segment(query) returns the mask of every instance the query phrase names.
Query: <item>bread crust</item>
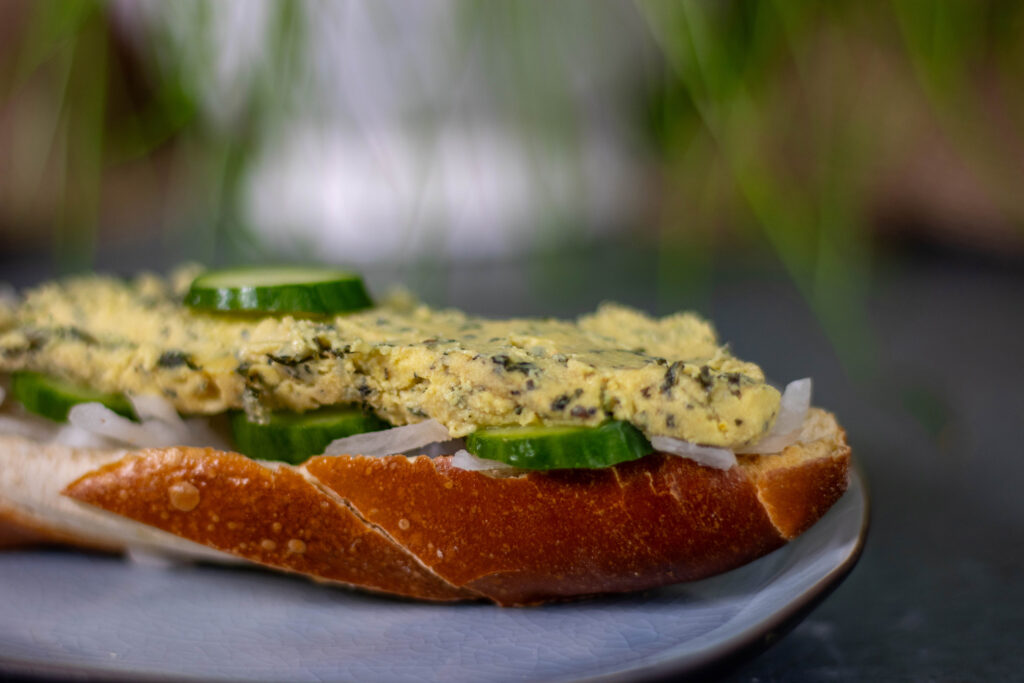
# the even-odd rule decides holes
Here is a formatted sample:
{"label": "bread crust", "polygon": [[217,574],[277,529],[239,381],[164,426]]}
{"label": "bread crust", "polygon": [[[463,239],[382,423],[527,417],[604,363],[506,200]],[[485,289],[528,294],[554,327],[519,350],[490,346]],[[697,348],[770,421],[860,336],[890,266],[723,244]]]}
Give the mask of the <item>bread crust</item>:
{"label": "bread crust", "polygon": [[737,566],[784,543],[757,499],[754,487],[739,467],[729,471],[714,470],[677,457],[656,454],[615,468],[538,473],[510,479],[497,479],[453,468],[449,458],[315,458],[306,465],[311,473],[373,523],[379,526],[441,576],[455,585],[470,587],[501,604],[527,604],[585,594],[633,590],[699,578]]}
{"label": "bread crust", "polygon": [[254,461],[240,455],[208,449],[170,448],[134,452],[80,475],[63,490],[68,497],[245,560],[327,581],[428,600],[490,599],[501,605],[523,605],[598,593],[636,590],[705,577],[736,567],[775,549],[813,524],[845,491],[851,453],[841,428],[827,412],[811,410],[800,442],[773,456],[740,456],[738,466],[722,471],[660,453],[608,469],[540,472],[505,478],[454,468],[449,457],[320,456],[298,467]]}
{"label": "bread crust", "polygon": [[216,549],[264,565],[367,589],[432,600],[453,600],[477,597],[473,592],[451,586],[426,569],[414,557],[356,516],[344,502],[328,495],[307,480],[299,470],[286,466],[270,466],[234,453],[194,448],[172,448],[144,451],[108,465],[73,482],[65,491],[73,498]]}

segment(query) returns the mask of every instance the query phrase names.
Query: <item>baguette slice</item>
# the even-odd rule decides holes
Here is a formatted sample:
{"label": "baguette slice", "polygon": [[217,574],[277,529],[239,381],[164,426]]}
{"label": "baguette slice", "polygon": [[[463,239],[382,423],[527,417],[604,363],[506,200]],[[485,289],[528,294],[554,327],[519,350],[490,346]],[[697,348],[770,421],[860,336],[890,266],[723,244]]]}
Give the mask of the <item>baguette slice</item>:
{"label": "baguette slice", "polygon": [[[9,518],[58,540],[125,548],[142,542],[179,556],[195,549],[362,588],[430,600],[490,599],[501,605],[522,605],[599,593],[635,590],[706,577],[742,565],[779,547],[815,523],[842,494],[847,486],[850,456],[844,433],[831,414],[813,408],[803,426],[801,441],[775,456],[739,456],[739,466],[723,471],[659,453],[603,470],[565,470],[501,478],[453,468],[450,457],[316,456],[299,467],[250,460],[238,454],[197,448],[166,448],[123,453],[78,451],[6,437],[0,441],[0,500]],[[20,487],[20,497],[11,498],[8,468],[28,471],[18,458],[40,463],[27,478],[47,480]],[[57,468],[65,457],[75,462],[75,467]],[[111,529],[122,519],[120,536]],[[104,523],[102,535],[91,527]]]}

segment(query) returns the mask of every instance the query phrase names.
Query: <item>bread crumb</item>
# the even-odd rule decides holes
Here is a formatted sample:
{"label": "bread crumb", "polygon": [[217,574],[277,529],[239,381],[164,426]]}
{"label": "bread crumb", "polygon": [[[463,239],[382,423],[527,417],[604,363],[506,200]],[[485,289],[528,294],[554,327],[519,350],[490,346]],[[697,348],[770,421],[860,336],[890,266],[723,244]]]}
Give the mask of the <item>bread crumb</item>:
{"label": "bread crumb", "polygon": [[293,538],[288,541],[287,545],[287,549],[289,553],[299,554],[303,554],[306,550],[306,544],[302,541],[298,539]]}
{"label": "bread crumb", "polygon": [[261,542],[261,546],[264,550],[271,551],[276,550],[276,544],[273,540],[267,539],[263,539]]}
{"label": "bread crumb", "polygon": [[410,529],[410,523],[406,518],[401,518],[398,522],[398,527],[404,531]]}
{"label": "bread crumb", "polygon": [[282,528],[282,526],[280,522],[274,522],[271,527],[274,532],[280,532]]}

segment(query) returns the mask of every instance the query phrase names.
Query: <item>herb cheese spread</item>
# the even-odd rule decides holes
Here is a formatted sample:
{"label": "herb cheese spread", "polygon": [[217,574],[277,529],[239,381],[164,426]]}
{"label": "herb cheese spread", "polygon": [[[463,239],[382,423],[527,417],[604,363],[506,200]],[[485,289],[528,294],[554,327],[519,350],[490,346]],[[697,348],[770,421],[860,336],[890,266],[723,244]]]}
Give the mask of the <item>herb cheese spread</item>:
{"label": "herb cheese spread", "polygon": [[435,418],[457,438],[484,426],[554,424],[596,425],[608,419],[627,420],[649,435],[669,436],[701,444],[735,448],[755,442],[771,427],[779,407],[780,393],[766,382],[758,366],[739,360],[719,344],[711,324],[688,312],[659,319],[610,303],[574,322],[549,319],[489,320],[455,311],[432,309],[399,296],[369,311],[327,318],[253,317],[195,312],[181,305],[184,276],[165,280],[148,274],[129,282],[101,276],[80,277],[31,289],[20,302],[0,302],[0,371],[35,370],[85,384],[100,391],[165,395],[182,413],[211,414],[242,407],[256,418],[268,410],[304,411],[338,403],[363,403],[395,426]]}

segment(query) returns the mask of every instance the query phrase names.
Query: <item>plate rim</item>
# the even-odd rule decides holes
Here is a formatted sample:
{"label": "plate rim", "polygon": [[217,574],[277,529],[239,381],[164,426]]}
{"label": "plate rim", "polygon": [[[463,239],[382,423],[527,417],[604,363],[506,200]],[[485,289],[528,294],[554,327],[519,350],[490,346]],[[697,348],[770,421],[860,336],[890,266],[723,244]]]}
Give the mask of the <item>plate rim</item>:
{"label": "plate rim", "polygon": [[[557,679],[570,683],[624,683],[643,680],[666,680],[676,677],[703,676],[721,668],[721,673],[739,666],[779,640],[834,591],[853,570],[862,556],[871,523],[871,498],[866,476],[859,462],[851,458],[850,478],[851,484],[855,481],[860,494],[861,514],[854,546],[843,560],[815,582],[801,592],[799,596],[764,618],[745,627],[740,633],[707,647],[698,654],[681,651],[685,646],[681,644],[656,656],[656,661],[630,665],[617,670],[581,678]],[[845,496],[855,492],[848,486]]]}
{"label": "plate rim", "polygon": [[[650,658],[645,658],[615,670],[591,675],[559,677],[550,680],[568,683],[622,683],[652,679],[660,680],[675,677],[705,675],[717,670],[724,672],[742,664],[779,640],[840,585],[856,566],[863,552],[871,522],[871,497],[866,475],[858,461],[851,459],[850,483],[844,496],[859,492],[861,511],[855,542],[847,556],[824,575],[802,591],[799,596],[763,618],[744,627],[739,633],[712,644],[697,653],[687,652],[683,642]],[[121,668],[98,665],[85,668],[72,665],[14,658],[0,654],[0,674],[41,680],[98,679],[116,681],[143,681],[150,683],[184,680],[208,680],[202,676],[186,674],[169,675],[162,672],[133,668]]]}

